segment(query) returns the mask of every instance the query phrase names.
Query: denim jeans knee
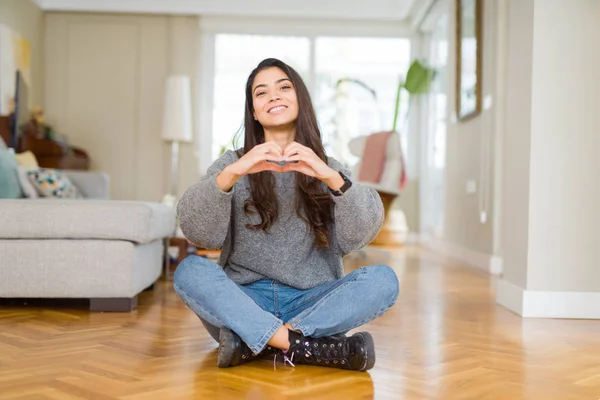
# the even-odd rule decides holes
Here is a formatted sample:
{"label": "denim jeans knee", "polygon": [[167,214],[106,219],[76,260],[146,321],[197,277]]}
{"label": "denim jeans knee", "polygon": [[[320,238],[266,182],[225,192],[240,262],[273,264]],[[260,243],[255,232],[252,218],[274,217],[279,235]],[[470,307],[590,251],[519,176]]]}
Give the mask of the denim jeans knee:
{"label": "denim jeans knee", "polygon": [[382,297],[386,300],[390,307],[394,305],[399,295],[399,281],[397,276],[393,269],[386,265],[373,265],[375,266],[365,267],[366,273],[365,278],[374,281]]}

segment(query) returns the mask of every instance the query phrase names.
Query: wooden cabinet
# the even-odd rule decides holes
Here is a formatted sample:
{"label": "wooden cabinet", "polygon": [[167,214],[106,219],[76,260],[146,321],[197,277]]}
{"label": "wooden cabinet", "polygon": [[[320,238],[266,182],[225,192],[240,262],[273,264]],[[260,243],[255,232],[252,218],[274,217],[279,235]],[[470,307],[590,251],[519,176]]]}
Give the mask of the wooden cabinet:
{"label": "wooden cabinet", "polygon": [[[17,148],[17,152],[31,151],[36,156],[39,166],[43,168],[79,170],[88,170],[90,166],[90,160],[88,154],[84,150],[74,147],[70,147],[49,139],[38,139],[29,135],[20,138]],[[9,116],[0,116],[0,135],[6,144],[9,145],[10,135],[10,121]]]}

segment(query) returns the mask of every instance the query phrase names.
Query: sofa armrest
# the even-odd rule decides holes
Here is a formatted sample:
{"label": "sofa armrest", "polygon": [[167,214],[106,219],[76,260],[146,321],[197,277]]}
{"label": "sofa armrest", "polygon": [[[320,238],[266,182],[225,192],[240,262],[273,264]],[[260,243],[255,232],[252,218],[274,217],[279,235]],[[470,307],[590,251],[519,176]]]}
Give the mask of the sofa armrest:
{"label": "sofa armrest", "polygon": [[63,170],[63,171],[71,181],[81,192],[84,198],[97,199],[110,199],[110,179],[108,174],[101,172],[96,172],[72,170]]}

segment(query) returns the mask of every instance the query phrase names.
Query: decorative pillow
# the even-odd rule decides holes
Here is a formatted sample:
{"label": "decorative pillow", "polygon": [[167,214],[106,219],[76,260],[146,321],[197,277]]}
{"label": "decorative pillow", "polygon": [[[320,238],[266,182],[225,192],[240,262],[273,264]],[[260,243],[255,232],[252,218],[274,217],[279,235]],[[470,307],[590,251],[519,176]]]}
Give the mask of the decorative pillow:
{"label": "decorative pillow", "polygon": [[0,150],[0,198],[21,198],[22,196],[21,188],[19,183],[17,162],[14,153],[10,150],[5,148]]}
{"label": "decorative pillow", "polygon": [[39,168],[39,166],[36,158],[34,154],[30,151],[25,151],[27,152],[23,152],[16,155],[17,162],[20,167],[24,167],[30,169],[35,169]]}
{"label": "decorative pillow", "polygon": [[31,199],[39,198],[39,195],[35,187],[29,179],[28,176],[28,171],[35,170],[31,168],[26,168],[18,165],[18,177],[21,188],[23,193],[26,198],[33,198]]}
{"label": "decorative pillow", "polygon": [[28,178],[41,196],[44,197],[64,198],[71,199],[82,198],[82,196],[76,187],[63,172],[55,169],[47,169],[42,168],[35,170],[28,170],[27,173]]}

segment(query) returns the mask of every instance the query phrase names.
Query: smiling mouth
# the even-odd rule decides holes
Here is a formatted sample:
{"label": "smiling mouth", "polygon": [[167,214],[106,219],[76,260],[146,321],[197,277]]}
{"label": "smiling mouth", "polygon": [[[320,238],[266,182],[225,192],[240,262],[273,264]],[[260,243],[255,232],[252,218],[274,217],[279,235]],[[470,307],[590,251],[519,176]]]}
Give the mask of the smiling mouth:
{"label": "smiling mouth", "polygon": [[286,106],[280,105],[282,106],[277,106],[272,108],[268,110],[268,113],[275,112],[283,110],[287,108]]}

